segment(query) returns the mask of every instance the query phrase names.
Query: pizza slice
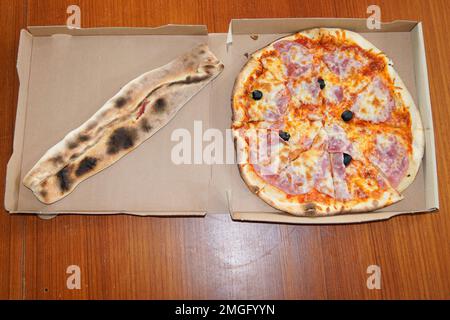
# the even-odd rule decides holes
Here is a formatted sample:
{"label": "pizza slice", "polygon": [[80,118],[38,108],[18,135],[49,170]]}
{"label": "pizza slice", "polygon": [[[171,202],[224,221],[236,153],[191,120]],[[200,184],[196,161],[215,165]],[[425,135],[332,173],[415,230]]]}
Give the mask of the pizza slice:
{"label": "pizza slice", "polygon": [[273,77],[271,72],[264,70],[252,76],[256,78],[253,80],[251,84],[247,86],[245,90],[241,90],[234,95],[233,111],[232,122],[243,122],[260,121],[273,122],[280,121],[284,115],[288,107],[290,100],[290,93],[285,84],[285,82]]}
{"label": "pizza slice", "polygon": [[256,193],[262,199],[270,205],[281,210],[292,214],[299,215],[333,214],[334,193],[335,193],[330,162],[329,154],[326,150],[316,149],[310,149],[301,153],[296,159],[292,161],[278,174],[265,179],[265,183],[262,187],[260,182]]}
{"label": "pizza slice", "polygon": [[287,120],[274,122],[254,122],[234,123],[233,128],[234,138],[237,144],[238,163],[262,164],[261,158],[270,161],[272,165],[280,163],[286,164],[286,160],[293,160],[297,158],[299,154],[311,148],[322,129],[322,122],[317,120],[309,121],[288,121]]}
{"label": "pizza slice", "polygon": [[[238,154],[244,155],[239,164],[240,173],[252,192],[257,194],[269,204],[288,212],[299,214],[307,214],[311,204],[315,199],[326,203],[332,201],[334,194],[334,190],[329,155],[326,149],[326,133],[322,126],[321,121],[284,121],[277,123],[270,123],[246,124],[242,127],[234,130]],[[262,138],[270,134],[270,144],[263,143],[263,146],[269,145],[270,156],[265,157],[266,161],[251,161],[257,157],[253,154],[261,155],[261,146],[251,142],[258,136],[253,132],[255,127],[263,128]]]}
{"label": "pizza slice", "polygon": [[354,159],[361,160],[367,159],[380,170],[394,188],[401,192],[414,180],[420,166],[421,158],[420,149],[412,147],[413,136],[407,131],[386,125],[381,126],[368,124],[362,125],[349,124],[332,120],[328,122],[325,128],[329,136],[328,147],[329,152],[335,153],[337,152],[346,154]]}
{"label": "pizza slice", "polygon": [[367,125],[365,126],[344,126],[347,133],[348,138],[351,142],[355,153],[362,155],[379,168],[389,181],[392,186],[401,192],[414,180],[420,166],[421,158],[420,149],[412,147],[414,138],[403,130],[398,128],[387,126],[375,126]]}
{"label": "pizza slice", "polygon": [[48,150],[23,179],[24,185],[31,189],[38,199],[47,204],[52,203],[68,195],[79,183],[111,165],[145,141],[171,120],[186,102],[190,99],[213,79],[223,70],[223,66],[206,45],[201,45],[164,66],[144,74],[133,80],[122,88],[117,94],[103,105],[92,117],[79,127],[70,132],[57,144]]}
{"label": "pizza slice", "polygon": [[278,123],[262,122],[248,122],[250,123],[235,124],[233,132],[237,151],[237,163],[243,165],[250,165],[258,175],[263,176],[279,173],[282,168],[286,166],[289,159],[289,142],[283,139],[284,135],[280,128],[284,125],[280,122]]}
{"label": "pizza slice", "polygon": [[386,177],[372,164],[367,159],[361,158],[357,160],[352,158],[346,153],[330,153],[334,187],[335,191],[335,202],[331,210],[335,213],[344,212],[357,212],[372,211],[400,201],[403,197],[398,191],[393,188]]}
{"label": "pizza slice", "polygon": [[[327,150],[330,154],[334,187],[335,189],[335,202],[333,210],[336,212],[348,212],[371,211],[394,203],[401,200],[402,196],[393,186],[390,179],[377,165],[373,163],[368,155],[370,140],[374,138],[368,132],[354,131],[350,134],[344,129],[350,129],[335,121],[328,121],[324,128],[327,133]],[[367,141],[367,144],[363,146],[360,141]]]}

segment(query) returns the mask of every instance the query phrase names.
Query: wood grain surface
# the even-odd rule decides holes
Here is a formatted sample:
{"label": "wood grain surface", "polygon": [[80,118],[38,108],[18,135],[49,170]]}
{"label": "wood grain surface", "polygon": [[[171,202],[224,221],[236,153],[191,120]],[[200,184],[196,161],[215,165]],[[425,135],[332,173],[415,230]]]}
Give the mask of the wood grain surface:
{"label": "wood grain surface", "polygon": [[[450,74],[450,3],[446,0],[383,1],[317,0],[306,1],[284,0],[237,1],[231,0],[75,1],[34,1],[30,0],[0,1],[0,59],[2,75],[0,79],[0,177],[4,181],[7,160],[11,156],[18,84],[15,66],[20,29],[29,25],[62,25],[67,20],[66,7],[73,3],[81,7],[82,27],[111,26],[155,26],[168,23],[193,24],[206,24],[210,32],[226,32],[230,18],[277,17],[365,17],[368,4],[378,4],[382,11],[382,20],[408,19],[423,21],[424,28],[436,140],[441,209],[439,213],[397,217],[388,221],[354,225],[330,226],[299,226],[233,222],[227,215],[210,215],[205,218],[162,218],[123,216],[63,216],[47,221],[31,216],[21,215],[9,216],[2,208],[0,214],[0,298],[21,299],[145,299],[268,298],[281,299],[369,299],[450,298],[450,174],[449,170]],[[382,290],[370,290],[366,288],[367,267],[372,264],[381,266]],[[81,290],[69,290],[66,286],[66,267],[77,264],[81,269]],[[1,200],[3,204],[4,186],[3,182],[0,188]]]}

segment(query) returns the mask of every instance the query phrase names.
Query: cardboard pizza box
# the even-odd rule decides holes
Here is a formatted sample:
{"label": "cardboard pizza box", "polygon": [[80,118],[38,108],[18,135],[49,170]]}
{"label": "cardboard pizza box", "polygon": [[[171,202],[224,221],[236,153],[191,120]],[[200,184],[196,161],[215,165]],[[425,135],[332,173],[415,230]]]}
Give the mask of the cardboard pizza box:
{"label": "cardboard pizza box", "polygon": [[[251,53],[277,39],[301,30],[319,27],[335,27],[353,30],[361,34],[391,58],[398,73],[411,93],[414,100],[419,109],[425,131],[425,151],[421,167],[413,183],[403,193],[404,199],[398,203],[370,213],[340,215],[327,217],[298,217],[278,211],[266,204],[248,190],[240,177],[236,166],[232,166],[225,176],[229,177],[229,186],[227,194],[227,199],[230,213],[234,220],[291,223],[320,224],[352,223],[387,219],[396,215],[435,211],[439,208],[438,185],[436,169],[435,146],[424,41],[421,22],[408,21],[396,21],[389,23],[381,23],[381,30],[368,30],[365,19],[333,19],[319,18],[295,19],[243,19],[231,21],[227,38],[227,54],[219,58],[226,59],[224,63],[229,66],[224,72],[228,73],[225,77],[219,78],[214,87],[230,85],[233,81],[226,81],[225,78],[234,78],[246,60],[246,54]],[[217,176],[213,176],[213,181],[223,178],[223,170],[216,170]],[[219,117],[214,125],[219,127],[228,125]],[[222,103],[226,103],[228,96],[223,92]]]}
{"label": "cardboard pizza box", "polygon": [[[380,30],[367,30],[365,19],[333,19],[295,18],[291,19],[244,19],[231,21],[228,33],[208,33],[205,26],[169,25],[156,28],[115,28],[69,29],[63,26],[31,27],[21,32],[17,65],[20,83],[14,140],[14,150],[7,168],[5,207],[10,213],[35,213],[47,216],[61,213],[78,214],[102,214],[121,213],[141,215],[200,216],[210,213],[230,214],[234,220],[291,223],[350,223],[385,219],[399,214],[436,211],[439,207],[434,138],[423,35],[421,22],[401,21],[382,24]],[[237,167],[230,159],[234,150],[229,138],[231,119],[230,96],[235,78],[250,53],[285,35],[313,27],[341,27],[359,32],[383,51],[394,61],[396,69],[409,89],[420,110],[425,130],[426,145],[423,163],[413,184],[404,192],[405,198],[399,203],[375,212],[314,218],[297,217],[283,213],[267,205],[249,191],[239,175]],[[24,175],[46,150],[64,137],[67,132],[81,124],[131,79],[168,62],[197,44],[206,42],[225,66],[224,72],[185,105],[172,121],[139,147],[112,166],[81,183],[70,195],[51,205],[41,204],[21,182]],[[191,157],[191,164],[176,165],[170,157],[174,146],[180,143],[175,133],[181,130],[187,134],[192,150],[204,151],[209,143],[204,133],[213,130],[221,132],[224,153],[218,163],[212,164]]]}

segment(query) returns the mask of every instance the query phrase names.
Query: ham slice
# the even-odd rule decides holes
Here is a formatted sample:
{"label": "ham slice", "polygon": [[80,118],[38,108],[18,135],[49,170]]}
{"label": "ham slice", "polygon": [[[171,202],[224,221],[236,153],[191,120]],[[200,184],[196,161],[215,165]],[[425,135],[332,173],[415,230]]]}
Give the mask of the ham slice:
{"label": "ham slice", "polygon": [[331,161],[331,165],[332,169],[333,179],[335,194],[335,198],[338,200],[347,200],[351,199],[351,196],[347,186],[345,169],[346,168],[343,162],[343,153],[330,153]]}
{"label": "ham slice", "polygon": [[286,67],[287,71],[288,77],[298,77],[306,74],[310,72],[313,68],[313,54],[309,52],[308,48],[294,41],[285,40],[274,43],[274,48],[278,51],[281,56],[282,60]]}
{"label": "ham slice", "polygon": [[[344,78],[348,76],[352,73],[363,67],[364,65],[368,63],[368,60],[364,58],[352,51],[347,49],[345,51],[341,49],[336,49],[323,55],[323,61],[331,71],[340,77]],[[362,60],[357,60],[356,57],[357,57]]]}
{"label": "ham slice", "polygon": [[393,135],[379,134],[375,140],[375,147],[370,156],[369,155],[369,160],[377,166],[384,174],[388,179],[390,183],[393,187],[397,187],[408,171],[409,163],[409,159],[407,155],[407,151],[403,145],[399,142],[397,137]]}
{"label": "ham slice", "polygon": [[290,163],[277,174],[267,174],[262,176],[268,183],[277,187],[286,193],[292,195],[299,195],[308,193],[314,188],[324,194],[334,197],[334,187],[331,172],[331,168],[329,156],[327,152],[322,150],[317,150],[311,149],[300,154],[298,158]]}
{"label": "ham slice", "polygon": [[332,153],[345,153],[352,154],[353,149],[351,143],[342,127],[334,123],[324,126],[328,136],[328,151]]}

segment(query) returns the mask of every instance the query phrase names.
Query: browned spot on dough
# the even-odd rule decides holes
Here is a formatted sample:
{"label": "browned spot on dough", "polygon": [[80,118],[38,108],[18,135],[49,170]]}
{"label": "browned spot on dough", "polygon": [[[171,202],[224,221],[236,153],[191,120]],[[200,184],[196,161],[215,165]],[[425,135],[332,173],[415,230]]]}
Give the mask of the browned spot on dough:
{"label": "browned spot on dough", "polygon": [[110,136],[108,142],[108,148],[107,150],[108,154],[115,154],[122,150],[128,149],[134,146],[137,135],[137,130],[134,128],[124,127],[120,127],[115,130]]}
{"label": "browned spot on dough", "polygon": [[188,75],[184,80],[175,81],[168,84],[168,86],[171,86],[181,84],[189,84],[201,82],[205,80],[210,78],[211,76],[212,75],[208,74],[204,76],[192,76]]}
{"label": "browned spot on dough", "polygon": [[249,58],[249,54],[248,53],[244,53],[244,56],[248,59]]}
{"label": "browned spot on dough", "polygon": [[78,147],[78,143],[76,142],[68,142],[67,147],[70,149],[76,149],[74,148]]}
{"label": "browned spot on dough", "polygon": [[151,131],[152,130],[152,126],[149,124],[147,119],[145,118],[143,118],[141,122],[140,126],[143,131],[147,133]]}
{"label": "browned spot on dough", "polygon": [[50,161],[54,164],[59,164],[63,162],[63,157],[60,155],[58,155],[52,158],[50,158]]}
{"label": "browned spot on dough", "polygon": [[202,48],[199,52],[200,55],[204,54],[206,51],[203,49]]}
{"label": "browned spot on dough", "polygon": [[313,203],[306,203],[304,206],[305,214],[309,216],[315,215],[316,213],[316,205]]}
{"label": "browned spot on dough", "polygon": [[46,187],[47,185],[47,180],[45,180],[41,183],[41,187]]}
{"label": "browned spot on dough", "polygon": [[163,98],[159,98],[155,101],[154,105],[154,109],[157,113],[161,113],[162,112],[166,109],[167,103],[167,101]]}
{"label": "browned spot on dough", "polygon": [[47,191],[43,190],[41,191],[40,192],[41,197],[45,199],[46,198],[48,194]]}
{"label": "browned spot on dough", "polygon": [[78,153],[74,153],[70,158],[70,160],[73,160],[79,157],[80,154]]}
{"label": "browned spot on dough", "polygon": [[62,169],[56,174],[57,177],[59,182],[59,186],[62,193],[63,193],[69,190],[71,185],[70,172],[70,168],[67,166]]}
{"label": "browned spot on dough", "polygon": [[128,102],[128,99],[124,97],[120,97],[115,100],[115,107],[120,109],[121,108]]}
{"label": "browned spot on dough", "polygon": [[90,139],[89,135],[81,134],[78,137],[78,141],[81,142],[85,142],[89,140]]}
{"label": "browned spot on dough", "polygon": [[253,185],[249,185],[249,187],[250,191],[256,194],[260,191],[260,188],[257,186]]}
{"label": "browned spot on dough", "polygon": [[259,36],[257,35],[250,35],[250,38],[253,40],[258,40]]}
{"label": "browned spot on dough", "polygon": [[75,173],[78,176],[84,175],[86,173],[92,170],[96,167],[98,159],[93,157],[85,157],[79,164],[79,165]]}

